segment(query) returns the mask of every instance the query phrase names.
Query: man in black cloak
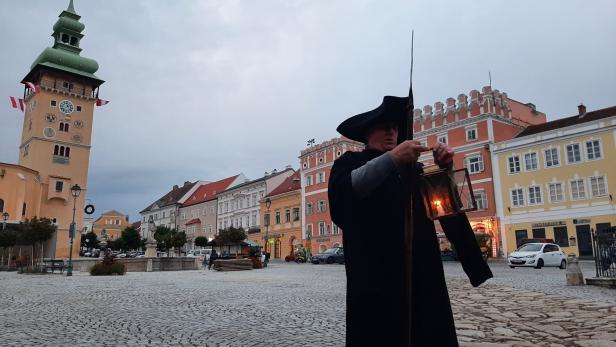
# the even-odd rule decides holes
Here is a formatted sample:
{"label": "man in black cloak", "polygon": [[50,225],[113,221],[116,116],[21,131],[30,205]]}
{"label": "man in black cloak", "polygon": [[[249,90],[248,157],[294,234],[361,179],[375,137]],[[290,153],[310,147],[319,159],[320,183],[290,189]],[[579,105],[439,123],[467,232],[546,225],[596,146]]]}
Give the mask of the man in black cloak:
{"label": "man in black cloak", "polygon": [[[374,110],[347,119],[337,129],[343,136],[367,144],[363,152],[346,152],[333,165],[328,190],[331,215],[334,222],[342,228],[347,282],[346,346],[408,346],[408,288],[405,282],[404,242],[405,208],[412,197],[413,215],[412,271],[411,288],[411,346],[458,346],[453,316],[446,285],[434,222],[427,217],[419,188],[419,175],[422,171],[422,164],[416,162],[421,152],[433,150],[435,163],[443,167],[452,168],[453,152],[443,144],[427,147],[421,146],[419,142],[406,139],[408,98],[386,96],[380,106]],[[483,257],[465,214],[439,220],[447,237],[454,245],[464,270],[473,286],[477,286],[493,276]],[[374,252],[377,247],[383,251]]]}

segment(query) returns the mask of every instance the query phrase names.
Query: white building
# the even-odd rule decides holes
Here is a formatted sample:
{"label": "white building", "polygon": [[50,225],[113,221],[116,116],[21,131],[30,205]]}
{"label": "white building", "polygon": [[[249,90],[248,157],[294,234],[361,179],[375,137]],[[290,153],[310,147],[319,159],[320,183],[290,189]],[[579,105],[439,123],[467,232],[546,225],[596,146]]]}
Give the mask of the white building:
{"label": "white building", "polygon": [[291,176],[294,172],[290,165],[280,172],[273,170],[271,174],[266,172],[264,176],[258,179],[248,181],[226,190],[218,195],[218,215],[217,230],[225,229],[229,227],[241,227],[246,230],[260,228],[261,222],[260,218],[261,214],[260,205],[260,201],[284,181],[287,177]]}

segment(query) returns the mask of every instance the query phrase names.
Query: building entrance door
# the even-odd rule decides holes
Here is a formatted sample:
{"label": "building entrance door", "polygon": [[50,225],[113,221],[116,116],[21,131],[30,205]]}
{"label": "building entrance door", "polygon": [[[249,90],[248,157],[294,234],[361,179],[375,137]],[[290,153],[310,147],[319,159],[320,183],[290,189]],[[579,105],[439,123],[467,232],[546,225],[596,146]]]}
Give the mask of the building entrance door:
{"label": "building entrance door", "polygon": [[593,255],[592,246],[592,242],[590,229],[590,225],[576,225],[576,229],[578,248],[580,257],[592,257]]}

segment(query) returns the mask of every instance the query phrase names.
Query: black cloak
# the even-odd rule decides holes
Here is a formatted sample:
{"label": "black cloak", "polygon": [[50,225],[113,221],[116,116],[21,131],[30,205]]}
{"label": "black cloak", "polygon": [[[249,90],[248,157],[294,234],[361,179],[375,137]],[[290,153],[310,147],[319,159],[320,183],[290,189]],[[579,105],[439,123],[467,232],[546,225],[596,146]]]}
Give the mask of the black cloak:
{"label": "black cloak", "polygon": [[[393,170],[384,182],[365,198],[360,198],[352,191],[350,172],[383,153],[368,149],[361,152],[347,152],[334,162],[329,183],[328,194],[332,219],[343,231],[343,239],[347,285],[346,346],[404,346],[407,325],[405,311],[405,278],[403,245],[405,208],[412,193],[414,226],[412,286],[412,346],[458,346],[451,306],[449,300],[434,222],[427,218],[418,188],[418,176],[422,170],[421,163],[410,167],[409,182],[403,184],[399,171]],[[466,215],[462,215],[441,219],[441,224],[447,237],[454,245],[461,263],[473,286],[478,286],[493,275],[482,256]]]}

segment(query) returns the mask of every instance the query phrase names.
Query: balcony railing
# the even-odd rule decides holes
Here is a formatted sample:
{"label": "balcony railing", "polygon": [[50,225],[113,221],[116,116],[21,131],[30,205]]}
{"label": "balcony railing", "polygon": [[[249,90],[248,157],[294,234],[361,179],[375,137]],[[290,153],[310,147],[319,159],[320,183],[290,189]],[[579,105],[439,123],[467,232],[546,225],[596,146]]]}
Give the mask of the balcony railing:
{"label": "balcony railing", "polygon": [[54,155],[52,161],[53,159],[53,163],[67,165],[70,163],[70,158],[61,156]]}

